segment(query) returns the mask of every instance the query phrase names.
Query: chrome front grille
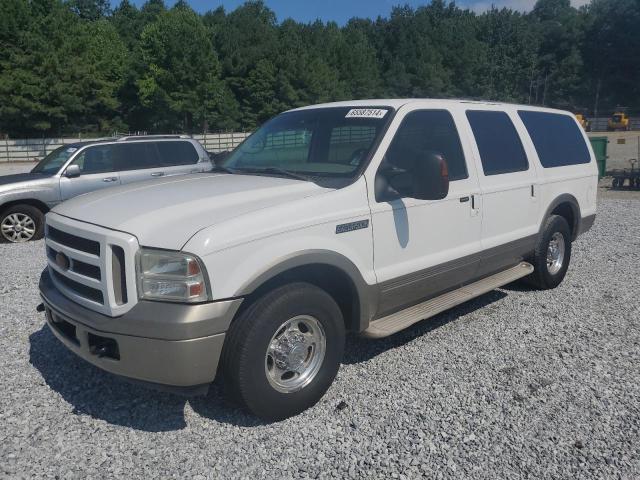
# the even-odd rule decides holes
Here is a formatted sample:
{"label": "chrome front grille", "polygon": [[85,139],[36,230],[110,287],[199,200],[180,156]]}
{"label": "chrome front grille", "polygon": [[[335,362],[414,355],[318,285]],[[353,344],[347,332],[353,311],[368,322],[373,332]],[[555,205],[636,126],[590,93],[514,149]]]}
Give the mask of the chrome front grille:
{"label": "chrome front grille", "polygon": [[118,316],[131,309],[137,301],[135,274],[135,257],[138,247],[137,241],[134,236],[74,220],[50,212],[46,217],[45,240],[49,270],[53,281],[58,289],[69,298],[86,307],[109,316]]}

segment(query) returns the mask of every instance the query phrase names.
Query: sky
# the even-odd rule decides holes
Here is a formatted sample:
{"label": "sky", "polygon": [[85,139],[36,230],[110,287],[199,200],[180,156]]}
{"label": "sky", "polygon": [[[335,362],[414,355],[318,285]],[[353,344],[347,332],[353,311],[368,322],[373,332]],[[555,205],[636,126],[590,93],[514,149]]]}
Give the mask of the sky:
{"label": "sky", "polygon": [[[304,23],[311,22],[319,18],[324,21],[334,21],[342,25],[346,23],[351,17],[361,17],[376,18],[380,16],[387,17],[393,6],[400,4],[407,4],[413,7],[427,4],[429,0],[265,0],[266,4],[275,12],[279,22],[289,17]],[[462,7],[467,7],[479,12],[489,9],[492,4],[499,8],[508,7],[522,11],[527,11],[532,8],[536,0],[457,0],[457,4]],[[186,0],[197,12],[205,12],[216,8],[222,5],[228,11],[233,10],[246,0]],[[586,4],[590,0],[570,0],[575,7]],[[137,6],[142,5],[145,0],[132,0]],[[172,5],[175,0],[165,0],[166,5]],[[112,4],[117,5],[120,0],[114,0]]]}

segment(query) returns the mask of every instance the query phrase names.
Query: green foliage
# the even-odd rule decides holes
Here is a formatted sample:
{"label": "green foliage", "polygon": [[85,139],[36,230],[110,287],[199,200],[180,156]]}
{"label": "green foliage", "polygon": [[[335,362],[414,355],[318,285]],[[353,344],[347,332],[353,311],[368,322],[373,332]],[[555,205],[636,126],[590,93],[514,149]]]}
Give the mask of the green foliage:
{"label": "green foliage", "polygon": [[140,39],[140,48],[142,59],[140,76],[136,83],[141,104],[152,112],[152,129],[157,130],[178,129],[191,132],[195,123],[200,126],[216,111],[221,91],[218,60],[213,50],[207,30],[198,15],[185,4],[179,3],[172,9],[159,14],[155,20],[143,29]]}
{"label": "green foliage", "polygon": [[250,1],[230,13],[220,7],[199,16],[182,0],[168,10],[162,0],[149,0],[139,9],[129,0],[125,0],[112,9],[109,0],[1,0],[0,5],[0,133],[21,136],[124,130],[128,129],[154,132],[251,129],[283,110],[309,104],[345,99],[388,97],[467,97],[546,105],[570,109],[585,107],[605,112],[619,104],[640,111],[640,0],[595,0],[578,10],[572,7],[569,0],[539,0],[530,14],[495,8],[479,15],[442,0],[434,0],[419,8],[395,7],[388,18],[353,19],[342,27],[332,22],[304,24],[288,19],[279,24],[273,12],[260,0]]}

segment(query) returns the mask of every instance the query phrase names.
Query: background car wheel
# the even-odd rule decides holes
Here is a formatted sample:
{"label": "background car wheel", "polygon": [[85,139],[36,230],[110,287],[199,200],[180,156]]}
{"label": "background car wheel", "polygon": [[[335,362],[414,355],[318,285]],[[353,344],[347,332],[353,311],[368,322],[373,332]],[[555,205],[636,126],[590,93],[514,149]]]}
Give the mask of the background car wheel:
{"label": "background car wheel", "polygon": [[538,289],[552,289],[558,286],[563,280],[565,276],[570,262],[572,245],[571,240],[571,232],[567,222],[562,216],[552,215],[546,221],[545,226],[536,246],[533,258],[529,260],[533,265],[535,270],[526,280]]}
{"label": "background car wheel", "polygon": [[0,241],[4,242],[19,243],[23,243],[32,240],[37,240],[42,238],[44,233],[44,215],[42,211],[37,208],[30,205],[15,205],[3,211],[0,215]]}
{"label": "background car wheel", "polygon": [[340,310],[333,298],[322,289],[306,283],[293,283],[275,289],[267,293],[250,305],[231,326],[226,337],[222,357],[222,364],[225,389],[233,398],[257,416],[270,421],[279,420],[295,415],[314,405],[324,394],[335,378],[343,356],[345,336],[344,321]]}

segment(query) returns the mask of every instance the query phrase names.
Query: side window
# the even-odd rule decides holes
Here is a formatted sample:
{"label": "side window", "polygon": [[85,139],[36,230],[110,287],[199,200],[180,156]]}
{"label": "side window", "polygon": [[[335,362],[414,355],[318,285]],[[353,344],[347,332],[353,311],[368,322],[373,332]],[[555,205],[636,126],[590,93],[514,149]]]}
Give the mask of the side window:
{"label": "side window", "polygon": [[485,176],[504,174],[528,170],[529,166],[527,158],[519,136],[509,117],[505,112],[493,111],[478,111],[468,110],[466,114],[472,129],[480,155],[483,171]]}
{"label": "side window", "polygon": [[160,156],[161,164],[166,167],[196,164],[199,159],[198,153],[192,144],[186,141],[164,141],[155,143]]}
{"label": "side window", "polygon": [[467,168],[459,137],[453,118],[449,112],[444,110],[422,110],[409,113],[403,120],[385,156],[385,164],[405,170],[410,174],[413,165],[430,152],[441,154],[447,162],[450,181],[468,178]]}
{"label": "side window", "polygon": [[160,167],[152,142],[140,142],[136,143],[114,145],[114,152],[117,160],[118,171],[136,170],[156,168]]}
{"label": "side window", "polygon": [[376,126],[352,125],[332,128],[330,136],[329,143],[328,157],[327,161],[330,163],[358,166],[370,149],[376,137]]}
{"label": "side window", "polygon": [[94,174],[112,172],[115,170],[115,161],[112,146],[110,145],[97,146],[89,147],[80,153],[74,160],[72,164],[78,165],[82,174]]}
{"label": "side window", "polygon": [[532,140],[543,168],[548,168],[589,163],[591,159],[589,151],[579,127],[573,119],[565,115],[533,111],[518,111],[519,115],[523,122]]}

